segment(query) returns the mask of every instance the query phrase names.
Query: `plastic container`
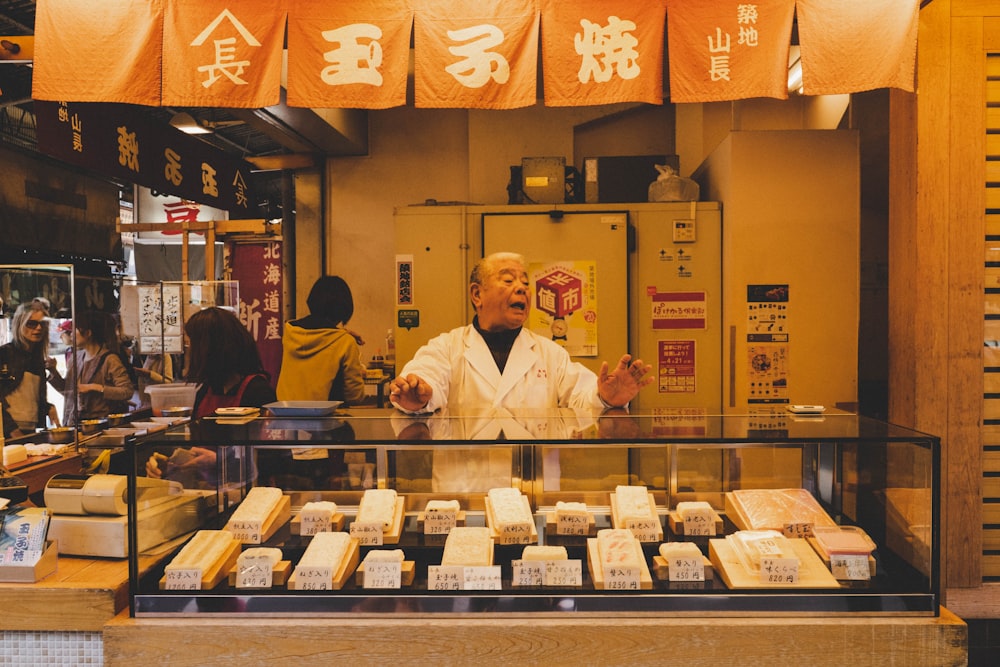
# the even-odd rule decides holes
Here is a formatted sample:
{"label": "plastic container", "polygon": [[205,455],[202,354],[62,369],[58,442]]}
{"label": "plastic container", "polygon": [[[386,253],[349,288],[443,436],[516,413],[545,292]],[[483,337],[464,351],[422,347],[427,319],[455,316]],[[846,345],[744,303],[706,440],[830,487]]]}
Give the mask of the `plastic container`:
{"label": "plastic container", "polygon": [[166,384],[151,385],[145,388],[145,392],[150,396],[151,405],[154,416],[163,416],[164,409],[185,408],[193,408],[198,386],[192,383],[172,383]]}

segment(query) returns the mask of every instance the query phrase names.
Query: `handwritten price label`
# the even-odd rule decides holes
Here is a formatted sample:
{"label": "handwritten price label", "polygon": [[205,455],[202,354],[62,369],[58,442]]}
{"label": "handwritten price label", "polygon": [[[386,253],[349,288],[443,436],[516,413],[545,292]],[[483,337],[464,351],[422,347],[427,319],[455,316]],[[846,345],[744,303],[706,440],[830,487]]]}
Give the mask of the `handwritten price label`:
{"label": "handwritten price label", "polygon": [[700,508],[686,511],[683,516],[683,523],[684,535],[689,536],[716,536],[716,528],[715,515],[712,510],[705,508]]}
{"label": "handwritten price label", "polygon": [[704,564],[700,558],[693,558],[675,557],[668,560],[668,581],[673,582],[685,582],[704,581]]}
{"label": "handwritten price label", "polygon": [[402,574],[402,563],[398,561],[373,561],[364,563],[363,578],[363,588],[368,589],[397,589],[401,588]]}
{"label": "handwritten price label", "polygon": [[869,564],[868,556],[859,554],[831,554],[831,568],[833,576],[837,579],[843,581],[869,581],[871,574]]}
{"label": "handwritten price label", "polygon": [[360,545],[365,546],[380,546],[384,544],[383,525],[379,522],[359,522],[355,521],[351,525],[349,530],[351,537],[358,539]]}
{"label": "handwritten price label", "polygon": [[603,566],[603,572],[605,585],[605,589],[610,590],[640,590],[640,567]]}
{"label": "handwritten price label", "polygon": [[271,588],[273,579],[273,568],[270,559],[265,556],[246,556],[239,559],[236,580],[236,588]]}
{"label": "handwritten price label", "polygon": [[295,571],[296,584],[295,590],[332,590],[333,586],[333,576],[334,574],[332,566],[298,566]]}
{"label": "handwritten price label", "polygon": [[450,533],[451,529],[457,526],[457,512],[453,511],[434,511],[432,512],[426,512],[424,516],[423,531],[425,535],[444,535]]}
{"label": "handwritten price label", "polygon": [[171,569],[165,571],[165,588],[168,590],[201,590],[202,586],[201,583],[203,574],[201,569]]}
{"label": "handwritten price label", "polygon": [[799,577],[799,560],[796,558],[762,557],[761,562],[760,578],[762,584],[794,584],[798,583]]}

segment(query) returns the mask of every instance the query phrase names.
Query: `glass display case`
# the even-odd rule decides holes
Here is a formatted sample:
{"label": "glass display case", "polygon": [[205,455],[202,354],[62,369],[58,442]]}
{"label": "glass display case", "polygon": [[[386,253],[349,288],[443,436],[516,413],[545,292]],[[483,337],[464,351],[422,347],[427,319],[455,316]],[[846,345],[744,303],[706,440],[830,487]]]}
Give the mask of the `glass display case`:
{"label": "glass display case", "polygon": [[[555,410],[468,416],[410,416],[391,410],[305,406],[263,415],[228,414],[178,425],[138,440],[130,448],[129,494],[131,611],[134,616],[218,614],[283,615],[313,614],[432,615],[491,613],[699,614],[718,615],[767,613],[937,616],[938,612],[939,438],[852,414],[795,415],[779,407],[743,415],[714,415],[695,410],[668,410],[639,415]],[[313,568],[318,533],[339,533],[345,547],[328,568]],[[489,537],[486,561],[455,559],[448,540]],[[371,511],[382,489],[394,491],[385,523],[373,522]],[[526,521],[512,520],[497,489],[514,489],[514,516],[525,506]],[[624,539],[630,556],[616,568],[614,539]],[[184,534],[167,540],[163,522],[185,525]],[[197,540],[223,538],[210,558]],[[371,552],[385,552],[391,565],[381,564]],[[557,547],[528,555],[525,546]],[[638,497],[639,519],[627,504]],[[320,520],[314,510],[321,505],[329,512]]]}

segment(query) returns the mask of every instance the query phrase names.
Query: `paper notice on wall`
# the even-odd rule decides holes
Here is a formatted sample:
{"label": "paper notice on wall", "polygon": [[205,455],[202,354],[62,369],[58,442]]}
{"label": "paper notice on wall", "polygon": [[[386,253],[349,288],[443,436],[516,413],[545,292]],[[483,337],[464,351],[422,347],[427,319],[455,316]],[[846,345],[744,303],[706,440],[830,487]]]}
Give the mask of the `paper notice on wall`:
{"label": "paper notice on wall", "polygon": [[570,355],[581,357],[596,357],[598,353],[598,323],[596,261],[561,261],[557,262],[533,263],[529,265],[530,291],[532,298],[532,308],[528,323],[529,329],[540,335],[548,337],[565,348]]}
{"label": "paper notice on wall", "polygon": [[765,284],[761,285],[748,285],[747,290],[747,388],[748,404],[788,403],[789,315],[789,286],[785,284]]}

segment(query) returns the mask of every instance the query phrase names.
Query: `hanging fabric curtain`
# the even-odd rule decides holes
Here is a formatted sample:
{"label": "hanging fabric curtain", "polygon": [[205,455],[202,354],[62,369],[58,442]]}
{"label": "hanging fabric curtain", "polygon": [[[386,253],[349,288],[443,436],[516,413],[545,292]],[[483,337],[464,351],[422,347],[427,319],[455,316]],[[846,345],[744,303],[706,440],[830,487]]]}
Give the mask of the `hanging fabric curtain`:
{"label": "hanging fabric curtain", "polygon": [[542,0],[542,57],[545,105],[550,106],[575,106],[629,102],[663,103],[663,55],[666,0],[629,0],[618,2],[591,0],[568,2],[560,0]]}
{"label": "hanging fabric curtain", "polygon": [[216,106],[238,108],[258,108],[278,104],[280,100],[281,70],[286,9],[284,0],[242,0],[238,3],[221,0],[164,0],[164,43],[171,47],[163,63],[162,102],[164,106]]}
{"label": "hanging fabric curtain", "polygon": [[290,0],[288,27],[288,77],[287,104],[294,107],[382,109],[405,105],[409,62],[412,12],[407,4],[396,0],[341,0],[335,3],[317,3],[311,0]]}
{"label": "hanging fabric curtain", "polygon": [[38,0],[36,6],[33,81],[32,98],[45,101],[118,102],[156,106],[160,104],[160,88],[163,21],[162,2],[146,0],[102,0],[99,7],[77,0]]}
{"label": "hanging fabric curtain", "polygon": [[415,84],[415,106],[430,108],[461,108],[510,109],[533,105],[536,101],[538,33],[538,13],[535,0],[490,0],[471,3],[466,0],[415,0],[414,31]]}
{"label": "hanging fabric curtain", "polygon": [[787,72],[789,47],[796,0],[759,0],[752,4],[704,2],[693,3],[682,0],[668,0],[667,24],[668,33],[670,100],[675,103],[725,101],[758,97],[787,99]]}
{"label": "hanging fabric curtain", "polygon": [[888,87],[914,92],[915,68],[918,24],[919,0],[798,0],[796,4],[802,69],[803,93],[809,95],[842,94]]}

